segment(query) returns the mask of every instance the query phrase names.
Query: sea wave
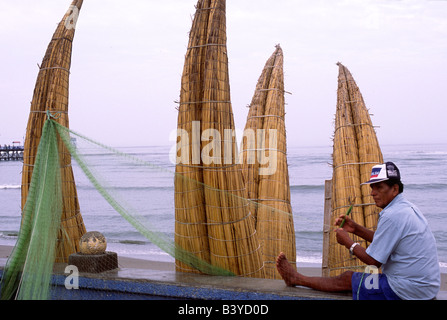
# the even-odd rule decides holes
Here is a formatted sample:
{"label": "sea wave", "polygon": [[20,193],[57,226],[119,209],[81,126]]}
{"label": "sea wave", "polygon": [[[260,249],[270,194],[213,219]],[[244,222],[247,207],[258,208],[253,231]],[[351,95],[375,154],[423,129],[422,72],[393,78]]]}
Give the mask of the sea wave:
{"label": "sea wave", "polygon": [[314,190],[324,190],[324,185],[291,185],[290,188],[290,190],[303,190],[301,191],[309,190],[307,191]]}
{"label": "sea wave", "polygon": [[9,185],[0,185],[0,189],[21,189],[21,185],[11,185],[7,184]]}
{"label": "sea wave", "polygon": [[321,265],[322,261],[322,257],[320,256],[300,256],[298,254],[296,259],[297,263],[310,264],[312,264]]}
{"label": "sea wave", "polygon": [[16,231],[0,231],[0,239],[7,239],[5,240],[17,239],[18,236],[18,232]]}
{"label": "sea wave", "polygon": [[[110,186],[104,188],[116,191],[156,191],[154,190],[161,191],[172,191],[174,190],[174,186]],[[82,190],[96,190],[96,188],[92,185],[77,184],[77,189]]]}
{"label": "sea wave", "polygon": [[405,187],[406,188],[414,190],[443,190],[447,189],[447,183],[423,183],[419,184],[406,184]]}

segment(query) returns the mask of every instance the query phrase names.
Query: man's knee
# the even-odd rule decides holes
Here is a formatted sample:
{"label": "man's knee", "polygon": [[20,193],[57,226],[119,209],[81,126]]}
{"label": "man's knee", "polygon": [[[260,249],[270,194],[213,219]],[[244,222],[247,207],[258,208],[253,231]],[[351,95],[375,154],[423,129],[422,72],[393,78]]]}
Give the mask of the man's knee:
{"label": "man's knee", "polygon": [[351,279],[354,272],[352,271],[347,271],[343,272],[340,276],[342,278],[347,278]]}
{"label": "man's knee", "polygon": [[342,282],[347,284],[345,285],[350,288],[351,288],[352,280],[352,275],[355,273],[352,271],[344,271],[339,277]]}

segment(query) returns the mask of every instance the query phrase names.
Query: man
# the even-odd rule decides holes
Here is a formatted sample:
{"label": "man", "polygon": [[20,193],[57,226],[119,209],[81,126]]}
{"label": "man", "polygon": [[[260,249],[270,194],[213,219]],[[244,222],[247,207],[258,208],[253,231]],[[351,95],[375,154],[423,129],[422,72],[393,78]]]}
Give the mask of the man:
{"label": "man", "polygon": [[[382,267],[382,273],[376,275],[376,284],[369,273],[347,271],[336,277],[307,277],[295,271],[290,265],[283,252],[277,257],[277,269],[288,286],[300,285],[327,292],[352,291],[354,299],[374,299],[391,300],[410,299],[425,300],[436,298],[440,287],[440,273],[435,240],[422,213],[402,196],[403,188],[399,170],[394,163],[388,162],[372,167],[371,180],[362,184],[369,184],[371,188],[371,194],[377,206],[383,209],[379,214],[379,221],[375,232],[356,223],[346,215],[341,215],[336,222],[337,227],[345,220],[343,227],[335,230],[338,243],[346,247],[354,255],[372,269]],[[356,243],[350,238],[349,233],[354,234],[372,243],[366,249]]]}

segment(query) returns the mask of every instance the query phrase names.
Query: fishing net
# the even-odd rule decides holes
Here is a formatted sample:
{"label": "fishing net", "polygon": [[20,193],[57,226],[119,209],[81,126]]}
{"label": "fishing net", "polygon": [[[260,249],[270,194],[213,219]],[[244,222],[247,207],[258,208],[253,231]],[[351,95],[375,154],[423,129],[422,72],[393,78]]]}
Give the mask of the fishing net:
{"label": "fishing net", "polygon": [[54,122],[45,122],[40,144],[35,163],[35,169],[29,190],[29,195],[23,211],[23,219],[17,243],[5,269],[1,285],[1,299],[8,299],[14,298],[27,300],[32,299],[47,299],[49,294],[49,284],[53,269],[57,235],[60,225],[62,209],[62,198],[57,139],[57,135]]}
{"label": "fishing net", "polygon": [[[166,225],[166,215],[172,215],[175,209],[172,201],[166,198],[166,193],[174,197],[172,184],[174,175],[172,169],[162,164],[156,164],[112,148],[69,130],[52,119],[48,119],[44,125],[37,155],[29,193],[22,215],[23,219],[17,243],[6,265],[0,285],[1,299],[49,299],[51,277],[56,266],[55,259],[55,250],[57,243],[57,235],[61,230],[62,195],[61,188],[60,161],[58,155],[58,141],[62,141],[76,162],[78,171],[85,173],[85,179],[79,179],[80,188],[90,197],[94,197],[91,190],[102,196],[88,201],[105,201],[113,211],[118,212],[119,216],[105,219],[103,224],[104,232],[112,236],[121,230],[129,230],[129,241],[136,244],[146,241],[156,246],[163,252],[203,274],[229,276],[234,275],[231,271],[212,265],[179,246],[174,242],[174,226]],[[122,172],[119,179],[105,179],[102,175],[112,167],[125,167],[126,163],[133,168],[127,174]],[[132,199],[126,202],[127,194],[121,190],[131,191],[137,189],[148,191],[143,199]],[[93,212],[91,218],[86,214],[87,228],[89,219],[101,219],[102,212]],[[89,161],[96,157],[101,152],[101,164]],[[138,181],[147,181],[149,185],[138,185]],[[163,197],[158,193],[163,189],[164,184],[166,189]],[[132,228],[126,229],[126,220]],[[76,146],[72,142],[76,136]],[[69,236],[63,229],[62,234]]]}

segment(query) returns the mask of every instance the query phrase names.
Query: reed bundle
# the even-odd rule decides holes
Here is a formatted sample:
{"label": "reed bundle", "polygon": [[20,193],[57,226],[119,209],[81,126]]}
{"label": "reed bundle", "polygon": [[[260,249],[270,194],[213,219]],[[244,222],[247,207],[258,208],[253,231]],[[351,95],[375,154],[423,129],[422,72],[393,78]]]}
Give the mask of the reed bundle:
{"label": "reed bundle", "polygon": [[[203,83],[203,71],[204,65],[202,61],[205,52],[206,30],[203,26],[207,24],[208,16],[197,10],[190,33],[187,53],[185,59],[183,74],[181,84],[180,101],[178,117],[178,130],[182,130],[183,134],[179,136],[178,147],[181,152],[181,157],[177,162],[175,180],[175,240],[177,245],[205,261],[210,262],[204,195],[202,166],[201,161],[193,161],[196,149],[200,150],[200,141],[197,141],[196,134],[200,137],[200,126],[202,105],[201,100],[201,94]],[[198,272],[196,269],[176,259],[176,270],[186,272]]]}
{"label": "reed bundle", "polygon": [[[377,224],[378,210],[369,195],[370,191],[368,187],[360,186],[362,182],[369,180],[371,169],[373,165],[383,162],[382,155],[373,126],[360,91],[348,69],[338,62],[339,69],[336,113],[335,120],[335,129],[333,145],[333,169],[331,226],[339,216],[346,213],[348,209],[352,204],[351,218],[361,225],[374,229]],[[350,257],[349,252],[343,247],[337,244],[335,233],[331,232],[329,238],[329,252],[328,265],[332,275],[338,275],[349,269],[355,269],[363,264],[357,259]],[[366,248],[368,244],[364,240],[354,236],[354,240]]]}
{"label": "reed bundle", "polygon": [[[354,126],[357,138],[359,161],[360,182],[369,181],[372,167],[377,164],[383,163],[383,157],[376,133],[370,115],[358,86],[349,70],[345,66],[340,66],[344,72],[348,85]],[[374,230],[377,226],[378,216],[381,209],[377,207],[370,193],[370,185],[361,185],[362,203],[365,227]]]}
{"label": "reed bundle", "polygon": [[[82,6],[83,0],[74,0],[55,31],[42,62],[37,79],[31,104],[25,139],[22,176],[22,208],[25,206],[37,151],[42,133],[42,129],[47,116],[46,112],[50,111],[55,117],[57,122],[68,128],[69,124],[68,110],[69,94],[69,79],[72,50],[72,43],[74,38],[77,15]],[[56,254],[56,262],[67,262],[70,254],[77,252],[79,245],[79,240],[86,231],[80,211],[75,182],[71,165],[71,157],[62,141],[58,141],[63,198],[63,210]]]}
{"label": "reed bundle", "polygon": [[[199,0],[197,4],[189,41],[182,78],[178,122],[178,128],[184,133],[181,137],[180,150],[183,155],[187,154],[176,167],[175,188],[176,223],[176,243],[210,263],[242,276],[253,277],[262,277],[263,273],[259,242],[256,234],[254,222],[251,216],[244,198],[244,187],[241,169],[237,163],[237,150],[234,132],[235,128],[231,103],[226,42],[226,2],[222,0]],[[194,272],[193,267],[177,262],[177,270]]]}
{"label": "reed bundle", "polygon": [[246,135],[243,140],[242,151],[242,164],[247,198],[251,201],[250,208],[256,219],[256,228],[261,245],[266,278],[277,279],[281,278],[276,268],[276,258],[280,252],[284,252],[292,263],[296,261],[296,249],[294,225],[290,200],[290,190],[287,159],[287,151],[285,121],[285,101],[284,94],[283,51],[278,44],[275,51],[267,61],[259,79],[256,88],[250,107],[245,130]]}
{"label": "reed bundle", "polygon": [[[242,139],[242,144],[241,153],[242,157],[241,161],[242,165],[247,199],[252,200],[258,199],[259,177],[259,172],[260,162],[257,156],[261,154],[261,150],[258,150],[258,141],[262,144],[261,137],[258,140],[257,133],[264,129],[263,125],[265,117],[265,106],[267,98],[271,75],[275,64],[276,55],[274,53],[267,61],[258,80],[252,100],[249,106],[249,110],[244,131],[244,135]],[[257,213],[257,207],[256,203],[250,203],[250,208],[253,215],[256,219]]]}

